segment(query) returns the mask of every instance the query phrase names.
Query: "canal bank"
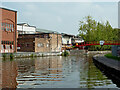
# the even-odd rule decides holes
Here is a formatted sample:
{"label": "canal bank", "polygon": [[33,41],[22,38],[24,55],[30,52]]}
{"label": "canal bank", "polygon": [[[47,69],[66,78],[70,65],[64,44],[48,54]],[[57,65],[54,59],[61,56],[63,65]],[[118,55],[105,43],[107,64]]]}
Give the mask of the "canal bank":
{"label": "canal bank", "polygon": [[21,58],[34,57],[38,57],[51,56],[60,56],[61,54],[61,52],[43,52],[45,53],[37,52],[19,52],[15,53],[11,53],[13,54],[9,53],[0,54],[0,58],[6,57],[4,58],[10,58],[11,55],[13,58]]}
{"label": "canal bank", "polygon": [[[15,53],[8,53],[0,54],[0,58],[4,58],[2,57],[9,58],[11,57],[16,58],[23,58],[34,57],[38,57],[51,56],[59,56],[63,53],[61,52],[19,52]],[[69,50],[71,51],[68,50],[66,51],[70,54],[68,55],[75,55],[86,54],[86,51],[84,50]],[[88,51],[88,54],[102,54],[111,53],[111,51]]]}
{"label": "canal bank", "polygon": [[116,84],[120,89],[120,83],[119,85],[120,81],[120,76],[119,78],[120,72],[120,61],[115,60],[105,57],[104,54],[100,54],[102,55],[98,54],[94,56],[93,57],[93,61],[96,67],[98,67],[109,79],[110,77],[115,84],[116,82]]}

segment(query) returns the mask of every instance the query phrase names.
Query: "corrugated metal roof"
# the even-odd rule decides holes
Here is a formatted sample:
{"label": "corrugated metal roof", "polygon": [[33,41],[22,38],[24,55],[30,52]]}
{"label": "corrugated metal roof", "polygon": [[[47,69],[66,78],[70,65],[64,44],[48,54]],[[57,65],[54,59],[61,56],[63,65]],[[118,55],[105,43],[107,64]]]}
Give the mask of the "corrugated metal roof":
{"label": "corrugated metal roof", "polygon": [[61,34],[59,32],[50,30],[42,29],[36,28],[36,32],[45,33],[52,33]]}

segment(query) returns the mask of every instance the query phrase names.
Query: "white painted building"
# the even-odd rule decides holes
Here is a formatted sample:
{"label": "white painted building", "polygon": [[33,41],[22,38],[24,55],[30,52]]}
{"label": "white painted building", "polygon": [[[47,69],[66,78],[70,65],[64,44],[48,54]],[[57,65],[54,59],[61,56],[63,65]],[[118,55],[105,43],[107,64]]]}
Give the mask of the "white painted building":
{"label": "white painted building", "polygon": [[22,24],[17,24],[17,30],[18,34],[31,34],[36,32],[36,27],[34,26],[30,26],[29,24],[25,23],[20,23]]}
{"label": "white painted building", "polygon": [[62,34],[62,44],[64,45],[68,45],[72,44],[72,39],[74,36],[75,35],[71,35],[63,33]]}
{"label": "white painted building", "polygon": [[76,43],[83,43],[84,41],[82,37],[80,37],[76,36],[72,38],[72,42],[73,44]]}

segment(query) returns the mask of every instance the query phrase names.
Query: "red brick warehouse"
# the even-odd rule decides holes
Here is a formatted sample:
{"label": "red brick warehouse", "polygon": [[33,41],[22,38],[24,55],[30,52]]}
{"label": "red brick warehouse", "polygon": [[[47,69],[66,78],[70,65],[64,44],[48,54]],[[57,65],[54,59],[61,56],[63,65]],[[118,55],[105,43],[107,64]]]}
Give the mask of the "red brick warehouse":
{"label": "red brick warehouse", "polygon": [[17,11],[12,10],[4,8],[0,8],[0,53],[10,53],[17,52]]}

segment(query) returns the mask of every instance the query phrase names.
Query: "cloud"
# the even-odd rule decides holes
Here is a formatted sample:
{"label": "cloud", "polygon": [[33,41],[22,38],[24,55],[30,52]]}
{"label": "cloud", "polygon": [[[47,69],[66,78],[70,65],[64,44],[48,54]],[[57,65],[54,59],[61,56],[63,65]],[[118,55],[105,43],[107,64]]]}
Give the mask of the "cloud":
{"label": "cloud", "polygon": [[112,3],[114,2],[109,3],[101,2],[102,3],[94,2],[59,2],[49,3],[37,2],[33,2],[11,3],[7,3],[7,2],[2,5],[9,7],[9,8],[13,8],[17,9],[18,13],[18,23],[23,22],[27,22],[32,25],[37,26],[37,27],[46,29],[55,30],[61,32],[65,32],[70,33],[77,34],[79,26],[79,21],[81,21],[85,16],[89,15],[93,16],[94,19],[98,21],[106,21],[106,20],[110,21],[110,22],[113,27],[117,27],[118,23],[117,18],[118,14],[117,13],[117,3]]}

